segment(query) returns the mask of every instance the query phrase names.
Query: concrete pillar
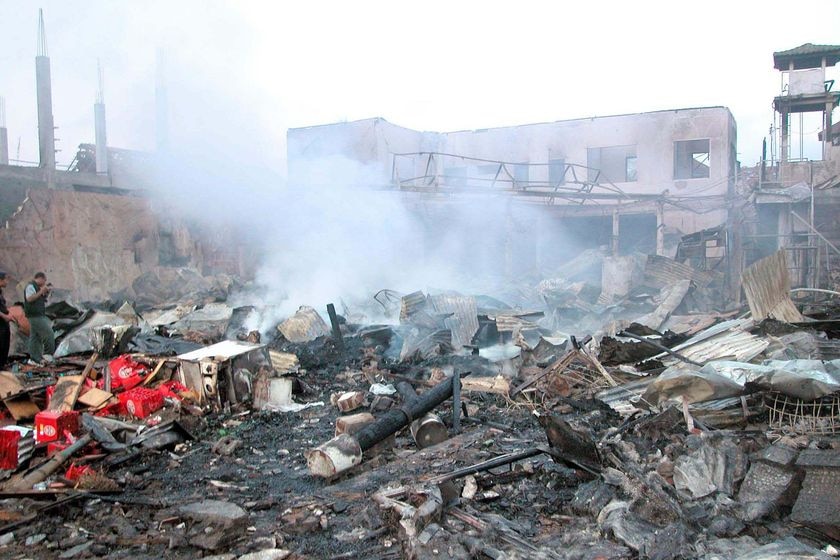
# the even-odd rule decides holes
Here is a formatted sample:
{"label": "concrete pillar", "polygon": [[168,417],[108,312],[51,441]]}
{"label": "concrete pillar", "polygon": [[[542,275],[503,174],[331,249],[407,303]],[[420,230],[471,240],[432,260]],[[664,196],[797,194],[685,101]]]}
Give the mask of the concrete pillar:
{"label": "concrete pillar", "polygon": [[7,129],[4,127],[0,127],[0,165],[9,165],[8,148],[8,140]]}
{"label": "concrete pillar", "polygon": [[9,165],[8,150],[8,136],[6,127],[5,112],[5,99],[0,96],[0,165]]}
{"label": "concrete pillar", "polygon": [[657,222],[656,233],[656,254],[660,256],[664,256],[665,250],[665,238],[664,234],[665,230],[664,215],[664,206],[661,202],[657,203],[656,218]]}
{"label": "concrete pillar", "polygon": [[780,150],[780,162],[784,163],[788,161],[789,131],[789,116],[787,112],[781,112],[781,127]]}
{"label": "concrete pillar", "polygon": [[54,125],[52,106],[50,60],[48,56],[36,56],[36,87],[38,122],[39,150],[39,159],[40,167],[50,170],[55,170],[55,148]]}
{"label": "concrete pillar", "polygon": [[169,115],[168,94],[166,84],[165,62],[164,53],[161,49],[157,51],[156,67],[155,99],[156,109],[155,123],[156,137],[156,149],[160,154],[168,151],[170,146],[169,123]]}
{"label": "concrete pillar", "polygon": [[620,221],[619,212],[615,209],[612,214],[612,242],[611,251],[613,256],[619,256],[619,243],[620,225]]}
{"label": "concrete pillar", "polygon": [[826,160],[828,159],[831,147],[831,138],[832,116],[832,112],[834,108],[833,100],[826,103],[825,115],[824,119],[825,123],[824,131],[822,160]]}
{"label": "concrete pillar", "polygon": [[96,154],[95,158],[96,164],[96,172],[99,174],[108,174],[108,154],[107,143],[106,124],[105,103],[95,103],[94,107],[95,125],[95,132]]}

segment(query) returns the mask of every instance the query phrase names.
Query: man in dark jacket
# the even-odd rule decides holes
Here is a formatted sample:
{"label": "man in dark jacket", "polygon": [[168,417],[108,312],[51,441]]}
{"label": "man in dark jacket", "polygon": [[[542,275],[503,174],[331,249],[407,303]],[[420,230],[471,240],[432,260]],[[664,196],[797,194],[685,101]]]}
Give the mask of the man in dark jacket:
{"label": "man in dark jacket", "polygon": [[9,312],[3,292],[3,288],[7,286],[8,280],[5,272],[0,271],[0,369],[5,368],[8,359],[10,343],[10,327],[9,323],[14,320]]}
{"label": "man in dark jacket", "polygon": [[30,323],[29,350],[30,360],[37,363],[41,363],[45,353],[51,355],[55,352],[55,340],[51,322],[46,315],[46,302],[51,290],[51,285],[47,283],[46,275],[42,272],[38,272],[26,287],[24,293],[24,308],[25,314]]}

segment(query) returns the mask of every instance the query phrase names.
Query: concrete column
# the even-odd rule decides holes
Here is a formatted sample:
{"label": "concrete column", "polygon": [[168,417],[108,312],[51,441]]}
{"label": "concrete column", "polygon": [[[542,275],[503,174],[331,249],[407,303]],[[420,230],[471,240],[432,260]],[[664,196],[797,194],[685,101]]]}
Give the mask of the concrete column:
{"label": "concrete column", "polygon": [[660,256],[664,256],[665,250],[665,242],[664,233],[665,229],[664,214],[664,207],[661,202],[657,203],[656,218],[657,222],[656,233],[656,254]]}
{"label": "concrete column", "polygon": [[104,103],[95,103],[94,107],[95,125],[95,132],[96,154],[95,158],[96,164],[96,172],[99,174],[108,174],[108,159],[105,106]]}
{"label": "concrete column", "polygon": [[8,150],[8,139],[5,116],[5,99],[0,96],[0,165],[9,165]]}
{"label": "concrete column", "polygon": [[788,161],[789,130],[789,116],[787,112],[781,112],[781,127],[780,150],[780,162],[784,163]]}
{"label": "concrete column", "polygon": [[50,170],[55,170],[55,148],[54,125],[52,106],[50,60],[48,56],[36,56],[36,85],[39,141],[39,162],[41,167]]}
{"label": "concrete column", "polygon": [[831,133],[830,133],[832,125],[832,113],[834,106],[834,102],[830,101],[826,103],[825,116],[824,121],[825,121],[822,159],[827,161],[831,148]]}
{"label": "concrete column", "polygon": [[611,250],[613,256],[619,256],[619,243],[620,225],[620,221],[619,212],[616,210],[614,210],[612,216],[612,245]]}
{"label": "concrete column", "polygon": [[9,165],[8,148],[8,140],[7,129],[4,127],[0,127],[0,165]]}
{"label": "concrete column", "polygon": [[166,84],[165,56],[163,50],[158,50],[157,54],[156,63],[155,99],[156,111],[155,117],[156,131],[156,149],[158,153],[167,153],[170,147],[169,112],[168,94]]}

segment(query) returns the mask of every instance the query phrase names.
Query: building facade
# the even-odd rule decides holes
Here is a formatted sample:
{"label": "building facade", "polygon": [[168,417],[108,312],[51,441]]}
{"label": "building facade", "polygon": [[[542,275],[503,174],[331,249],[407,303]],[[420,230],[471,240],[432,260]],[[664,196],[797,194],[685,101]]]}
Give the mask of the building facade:
{"label": "building facade", "polygon": [[570,230],[588,232],[580,240],[583,248],[607,245],[616,253],[643,252],[673,255],[680,236],[726,224],[737,172],[735,120],[727,107],[706,107],[589,118],[497,128],[442,133],[417,131],[400,127],[378,118],[293,129],[287,135],[289,178],[294,183],[331,187],[330,182],[348,180],[357,185],[433,195],[484,194],[507,193],[523,201],[548,207],[541,229],[558,220]]}

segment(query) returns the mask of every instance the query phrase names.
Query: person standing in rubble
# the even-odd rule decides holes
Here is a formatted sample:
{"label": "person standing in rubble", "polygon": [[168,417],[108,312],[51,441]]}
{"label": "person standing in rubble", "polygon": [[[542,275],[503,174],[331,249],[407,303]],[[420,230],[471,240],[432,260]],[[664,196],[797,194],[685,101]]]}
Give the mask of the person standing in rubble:
{"label": "person standing in rubble", "polygon": [[38,272],[26,287],[24,293],[24,308],[25,314],[30,324],[29,347],[30,361],[37,363],[42,363],[45,353],[51,356],[55,350],[55,340],[52,328],[52,323],[46,315],[46,303],[51,290],[51,284],[47,283],[46,275],[42,272]]}
{"label": "person standing in rubble", "polygon": [[5,272],[0,271],[0,369],[4,369],[8,359],[10,344],[10,324],[14,319],[10,314],[3,292],[3,288],[7,286],[8,280]]}

